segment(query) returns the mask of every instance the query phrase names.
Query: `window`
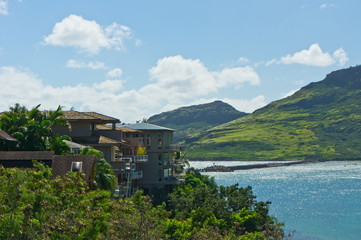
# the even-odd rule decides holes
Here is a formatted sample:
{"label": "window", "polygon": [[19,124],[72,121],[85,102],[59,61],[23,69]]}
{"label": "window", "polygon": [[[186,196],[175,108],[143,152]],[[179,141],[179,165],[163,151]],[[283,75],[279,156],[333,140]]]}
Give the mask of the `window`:
{"label": "window", "polygon": [[158,135],[158,149],[161,149],[162,147],[162,136],[160,135]]}
{"label": "window", "polygon": [[160,153],[158,156],[158,161],[159,165],[162,165],[163,163],[162,155]]}
{"label": "window", "polygon": [[82,169],[82,162],[72,162],[71,168],[71,172],[80,172]]}

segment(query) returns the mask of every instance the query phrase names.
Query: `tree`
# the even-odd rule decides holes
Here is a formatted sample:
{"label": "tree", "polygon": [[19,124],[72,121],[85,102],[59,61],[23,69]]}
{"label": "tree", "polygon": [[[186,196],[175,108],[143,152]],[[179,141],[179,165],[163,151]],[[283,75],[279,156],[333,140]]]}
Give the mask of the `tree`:
{"label": "tree", "polygon": [[114,190],[116,185],[116,178],[113,172],[111,167],[105,160],[103,156],[103,153],[89,146],[84,148],[80,151],[80,155],[92,155],[96,156],[97,160],[95,163],[94,172],[94,180],[93,187],[99,189],[110,190]]}
{"label": "tree", "polygon": [[17,142],[2,141],[0,144],[0,150],[15,151],[53,151],[57,154],[63,154],[70,153],[70,149],[66,144],[60,143],[64,139],[70,140],[69,137],[55,135],[52,130],[52,127],[64,125],[69,127],[68,122],[64,118],[60,106],[54,111],[42,112],[39,110],[40,104],[29,111],[24,106],[20,106],[20,104],[15,104],[15,106],[10,108],[8,112],[3,113],[0,119],[0,128],[18,140]]}

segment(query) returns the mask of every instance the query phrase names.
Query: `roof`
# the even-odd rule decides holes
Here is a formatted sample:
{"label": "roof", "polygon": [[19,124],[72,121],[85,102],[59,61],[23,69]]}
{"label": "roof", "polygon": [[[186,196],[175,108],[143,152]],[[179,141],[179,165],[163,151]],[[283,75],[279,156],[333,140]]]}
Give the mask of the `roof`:
{"label": "roof", "polygon": [[82,168],[82,172],[85,173],[85,179],[88,183],[90,179],[91,181],[91,176],[93,173],[93,167],[96,160],[96,157],[92,155],[55,155],[52,162],[52,169],[53,177],[60,175],[60,176],[64,176],[67,172],[71,171],[71,168],[72,162],[81,162],[83,163]]}
{"label": "roof", "polygon": [[164,127],[152,124],[146,123],[135,123],[137,124],[133,124],[127,125],[127,127],[132,129],[139,130],[149,130],[166,131],[176,131],[173,129]]}
{"label": "roof", "polygon": [[141,130],[134,129],[127,127],[124,126],[116,128],[120,130],[123,132],[141,132]]}
{"label": "roof", "polygon": [[16,141],[18,140],[14,138],[5,132],[0,129],[0,139],[3,139],[9,141]]}
{"label": "roof", "polygon": [[101,114],[94,112],[88,112],[68,111],[62,111],[63,115],[64,113],[64,118],[68,120],[69,121],[88,121],[100,123],[120,123],[120,120],[115,118],[111,117]]}
{"label": "roof", "polygon": [[78,149],[80,150],[86,147],[86,146],[73,142],[66,140],[61,140],[64,142],[72,149]]}
{"label": "roof", "polygon": [[0,151],[0,160],[52,160],[53,158],[54,152],[50,151]]}
{"label": "roof", "polygon": [[99,139],[98,143],[101,144],[115,144],[117,145],[121,143],[121,142],[115,140],[104,136],[100,136]]}

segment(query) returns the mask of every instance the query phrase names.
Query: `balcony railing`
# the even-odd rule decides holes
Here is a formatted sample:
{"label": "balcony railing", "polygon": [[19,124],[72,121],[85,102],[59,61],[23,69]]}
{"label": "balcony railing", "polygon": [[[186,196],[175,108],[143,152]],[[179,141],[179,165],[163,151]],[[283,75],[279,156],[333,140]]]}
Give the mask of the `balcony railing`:
{"label": "balcony railing", "polygon": [[143,171],[134,171],[136,172],[132,172],[132,179],[134,180],[135,179],[139,179],[143,178]]}
{"label": "balcony railing", "polygon": [[134,162],[148,162],[148,155],[124,155],[120,157],[123,159],[125,159],[130,160]]}
{"label": "balcony railing", "polygon": [[173,144],[169,146],[170,150],[170,151],[175,152],[181,152],[185,150],[185,145],[177,144]]}

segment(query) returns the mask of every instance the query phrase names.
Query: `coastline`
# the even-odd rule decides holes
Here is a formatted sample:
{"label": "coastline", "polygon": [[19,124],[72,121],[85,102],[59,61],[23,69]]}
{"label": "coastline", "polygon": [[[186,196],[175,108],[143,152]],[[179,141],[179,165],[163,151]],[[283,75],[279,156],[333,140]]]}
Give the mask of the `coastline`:
{"label": "coastline", "polygon": [[323,161],[317,161],[311,160],[313,161],[307,160],[301,160],[299,161],[292,161],[273,163],[264,163],[245,165],[229,166],[219,165],[215,165],[201,169],[200,168],[200,172],[232,172],[238,170],[246,170],[260,168],[266,168],[279,167],[295,165],[300,164],[307,164],[321,162],[325,162]]}

